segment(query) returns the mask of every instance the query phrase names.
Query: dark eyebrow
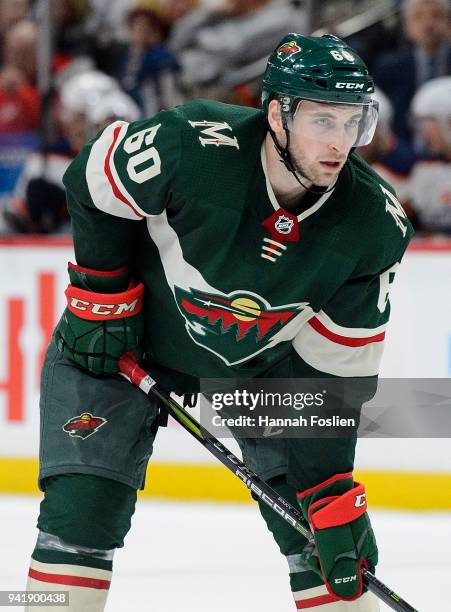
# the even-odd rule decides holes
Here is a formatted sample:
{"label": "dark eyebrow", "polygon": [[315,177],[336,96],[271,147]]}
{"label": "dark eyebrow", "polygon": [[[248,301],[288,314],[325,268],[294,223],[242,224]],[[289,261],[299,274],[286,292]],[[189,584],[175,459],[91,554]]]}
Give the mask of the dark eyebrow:
{"label": "dark eyebrow", "polygon": [[307,114],[313,115],[317,115],[322,117],[335,118],[337,117],[333,113],[329,113],[325,111],[317,110],[313,110],[311,111],[307,111]]}
{"label": "dark eyebrow", "polygon": [[[336,119],[338,117],[332,113],[327,112],[323,111],[313,110],[311,111],[307,111],[307,114],[330,118],[332,119]],[[349,117],[349,119],[360,118],[363,116],[363,113],[357,113]]]}

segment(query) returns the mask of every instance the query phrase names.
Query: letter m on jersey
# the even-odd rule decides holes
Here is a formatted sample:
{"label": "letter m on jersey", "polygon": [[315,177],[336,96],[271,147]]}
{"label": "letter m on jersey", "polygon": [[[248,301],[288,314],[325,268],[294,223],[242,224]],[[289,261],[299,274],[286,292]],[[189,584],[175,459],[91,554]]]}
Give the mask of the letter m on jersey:
{"label": "letter m on jersey", "polygon": [[201,133],[208,137],[199,136],[199,141],[204,148],[206,145],[227,146],[231,146],[239,149],[239,145],[236,137],[227,136],[221,133],[222,130],[228,130],[232,131],[232,128],[225,122],[214,122],[203,120],[205,121],[187,121],[194,128],[201,127]]}
{"label": "letter m on jersey", "polygon": [[385,210],[392,216],[396,224],[400,229],[404,238],[407,231],[407,226],[402,222],[408,218],[400,203],[397,199],[391,192],[381,185],[380,185],[382,192],[387,196],[386,201],[386,206]]}

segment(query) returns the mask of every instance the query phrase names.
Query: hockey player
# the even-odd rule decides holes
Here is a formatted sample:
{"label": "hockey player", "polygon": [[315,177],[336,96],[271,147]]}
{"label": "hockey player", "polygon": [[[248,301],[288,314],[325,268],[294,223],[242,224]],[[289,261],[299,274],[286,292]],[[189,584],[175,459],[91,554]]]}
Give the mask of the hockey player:
{"label": "hockey player", "polygon": [[451,234],[451,76],[432,80],[421,87],[415,95],[412,102],[411,111],[415,132],[424,144],[426,158],[417,162],[413,168],[408,187],[408,196],[409,202],[417,218],[419,227],[422,231],[436,233]]}
{"label": "hockey player", "polygon": [[[164,389],[181,394],[197,391],[199,378],[373,377],[377,376],[389,310],[388,293],[397,267],[411,235],[411,227],[391,188],[351,150],[370,141],[378,118],[373,83],[363,62],[350,47],[332,35],[317,38],[288,34],[271,55],[264,78],[262,111],[199,100],[137,123],[114,122],[85,147],[65,174],[77,263],[70,263],[67,305],[47,354],[42,377],[40,485],[45,494],[38,521],[39,536],[31,559],[28,589],[70,589],[70,611],[103,611],[111,579],[114,549],[123,546],[158,426],[158,406],[116,374],[120,355],[133,351]],[[374,569],[378,554],[366,507],[364,487],[352,480],[355,439],[240,440],[245,461],[292,503],[298,503],[315,531],[316,550],[306,546],[305,539],[265,506],[259,508],[289,566],[291,586],[297,609],[331,612],[375,612],[379,605],[362,586],[361,565]]]}

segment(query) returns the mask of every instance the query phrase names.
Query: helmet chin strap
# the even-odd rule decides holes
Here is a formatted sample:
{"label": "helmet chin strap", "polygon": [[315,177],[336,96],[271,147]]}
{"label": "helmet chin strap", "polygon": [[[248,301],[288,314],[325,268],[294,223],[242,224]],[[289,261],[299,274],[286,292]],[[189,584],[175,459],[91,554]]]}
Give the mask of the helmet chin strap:
{"label": "helmet chin strap", "polygon": [[276,149],[280,156],[280,160],[284,165],[288,171],[292,173],[297,182],[306,190],[313,194],[322,195],[331,191],[334,189],[336,181],[329,187],[325,190],[309,187],[302,182],[298,174],[298,171],[294,164],[289,150],[290,140],[290,133],[287,124],[286,119],[282,113],[282,121],[286,136],[286,144],[283,148],[278,141],[276,135],[269,124],[268,128]]}

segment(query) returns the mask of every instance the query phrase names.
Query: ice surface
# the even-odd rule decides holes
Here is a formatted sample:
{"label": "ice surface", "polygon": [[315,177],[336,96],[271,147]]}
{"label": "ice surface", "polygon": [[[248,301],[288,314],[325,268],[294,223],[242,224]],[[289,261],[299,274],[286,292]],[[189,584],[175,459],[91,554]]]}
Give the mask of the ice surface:
{"label": "ice surface", "polygon": [[[113,581],[106,610],[110,612],[173,612],[178,609],[187,612],[294,612],[285,561],[278,551],[255,505],[220,505],[193,503],[165,503],[140,499],[125,548],[116,552]],[[421,612],[450,612],[448,579],[451,575],[451,513],[401,513],[373,511],[371,515],[378,539],[381,557],[377,575]],[[39,505],[38,497],[0,496],[0,517],[2,528],[0,570],[0,590],[24,589],[29,559],[37,533],[35,526]],[[381,609],[386,612],[389,608],[382,604]]]}

